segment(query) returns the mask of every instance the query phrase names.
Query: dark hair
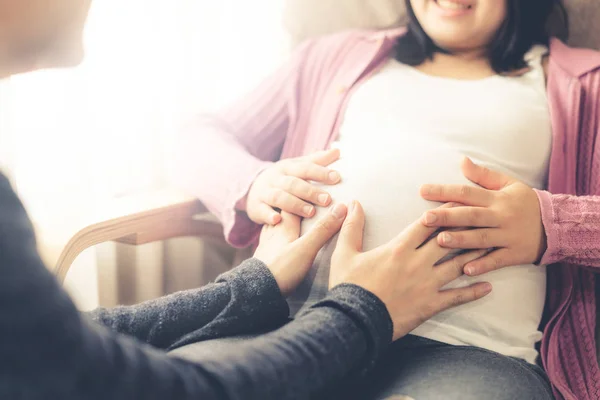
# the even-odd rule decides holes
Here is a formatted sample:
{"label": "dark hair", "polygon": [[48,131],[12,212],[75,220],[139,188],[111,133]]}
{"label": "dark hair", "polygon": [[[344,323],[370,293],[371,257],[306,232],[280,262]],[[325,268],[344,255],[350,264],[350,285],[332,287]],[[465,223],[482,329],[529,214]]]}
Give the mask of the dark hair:
{"label": "dark hair", "polygon": [[[493,69],[497,74],[506,73],[528,67],[524,57],[534,44],[548,44],[551,34],[548,28],[548,22],[551,15],[560,17],[556,20],[562,25],[560,30],[566,34],[568,30],[568,23],[567,12],[560,0],[508,0],[508,16],[498,31],[488,47],[488,55]],[[414,13],[410,0],[405,0],[408,19],[407,33],[398,39],[396,47],[396,59],[405,64],[416,66],[433,57],[436,52],[449,54],[450,52],[437,46],[422,28]]]}

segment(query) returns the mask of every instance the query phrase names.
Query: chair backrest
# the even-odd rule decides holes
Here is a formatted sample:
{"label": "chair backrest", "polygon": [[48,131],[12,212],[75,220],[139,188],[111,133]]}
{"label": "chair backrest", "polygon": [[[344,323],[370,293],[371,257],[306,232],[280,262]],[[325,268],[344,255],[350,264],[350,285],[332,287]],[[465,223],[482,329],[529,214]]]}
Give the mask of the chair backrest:
{"label": "chair backrest", "polygon": [[[353,28],[387,28],[400,25],[405,21],[405,11],[404,0],[286,0],[284,22],[294,45],[308,38]],[[571,46],[586,47],[600,50],[600,0],[563,0],[569,12],[570,33],[568,42]]]}

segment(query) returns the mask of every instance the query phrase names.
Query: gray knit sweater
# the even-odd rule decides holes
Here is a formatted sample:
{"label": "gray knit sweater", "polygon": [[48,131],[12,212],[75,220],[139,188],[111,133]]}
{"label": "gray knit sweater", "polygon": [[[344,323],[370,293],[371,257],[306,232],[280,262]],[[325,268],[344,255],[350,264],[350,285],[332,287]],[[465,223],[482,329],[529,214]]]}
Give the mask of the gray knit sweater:
{"label": "gray knit sweater", "polygon": [[[369,367],[391,340],[392,324],[384,304],[372,294],[356,286],[345,285],[335,288],[327,298],[312,307],[294,321],[287,323],[288,308],[270,271],[259,261],[251,260],[221,277],[211,285],[130,307],[120,307],[112,310],[100,309],[87,316],[81,315],[39,258],[31,225],[22,206],[5,178],[0,175],[0,399],[41,399],[74,400],[97,399],[125,400],[229,399],[266,400],[306,399],[349,373]],[[168,355],[165,351],[191,343],[220,337],[268,331],[278,327],[274,331],[235,345],[218,354],[199,355],[191,362]]]}

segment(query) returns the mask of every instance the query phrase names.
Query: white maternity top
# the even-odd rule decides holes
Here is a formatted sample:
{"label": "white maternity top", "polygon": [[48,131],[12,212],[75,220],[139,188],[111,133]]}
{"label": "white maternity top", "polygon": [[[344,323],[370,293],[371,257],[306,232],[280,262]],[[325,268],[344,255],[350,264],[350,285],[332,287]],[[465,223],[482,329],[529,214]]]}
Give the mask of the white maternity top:
{"label": "white maternity top", "polygon": [[[341,159],[332,166],[342,174],[342,183],[327,188],[335,202],[361,201],[366,213],[364,249],[369,250],[389,241],[428,210],[440,205],[423,200],[419,194],[420,185],[428,183],[455,184],[469,183],[461,173],[460,162],[464,156],[469,156],[477,163],[512,176],[535,188],[545,188],[551,147],[551,126],[541,59],[547,51],[546,47],[536,46],[526,55],[532,70],[519,77],[495,76],[479,80],[457,80],[431,76],[393,60],[359,86],[351,96],[335,146],[341,149]],[[450,284],[449,288],[461,287],[480,281],[490,281],[494,292],[482,300],[441,313],[417,328],[412,334],[449,344],[477,346],[534,363],[537,355],[534,344],[542,339],[539,328],[546,296],[546,268],[534,265],[520,265],[499,270],[478,278],[463,277]],[[335,244],[335,238],[319,254],[308,277],[289,302],[293,312],[312,304],[327,295],[329,260]],[[314,222],[314,218],[303,223],[303,232]],[[317,219],[326,210],[319,209]]]}

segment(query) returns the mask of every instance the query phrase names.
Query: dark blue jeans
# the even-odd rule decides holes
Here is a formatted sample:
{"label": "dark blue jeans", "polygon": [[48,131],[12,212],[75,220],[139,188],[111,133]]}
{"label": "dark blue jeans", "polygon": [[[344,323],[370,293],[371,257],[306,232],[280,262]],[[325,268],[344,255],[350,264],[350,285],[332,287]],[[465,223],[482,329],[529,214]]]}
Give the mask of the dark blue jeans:
{"label": "dark blue jeans", "polygon": [[[408,336],[391,345],[388,352],[368,376],[360,380],[353,378],[336,385],[330,390],[318,396],[319,400],[419,400],[549,400],[554,399],[547,376],[541,368],[523,361],[475,347],[454,346],[414,336]],[[198,343],[178,349],[174,353],[181,357],[194,359],[194,353],[206,351],[219,351],[220,346],[228,346],[232,341],[245,340],[241,338],[230,338]]]}
{"label": "dark blue jeans", "polygon": [[400,399],[405,400],[513,400],[519,399],[536,400],[550,400],[554,399],[549,381],[543,369],[519,359],[508,357],[484,349],[473,347],[454,346],[414,336],[408,336],[391,345],[389,351],[368,377],[359,383],[347,385],[352,393],[338,394],[330,398],[372,400]]}

